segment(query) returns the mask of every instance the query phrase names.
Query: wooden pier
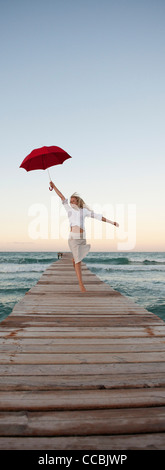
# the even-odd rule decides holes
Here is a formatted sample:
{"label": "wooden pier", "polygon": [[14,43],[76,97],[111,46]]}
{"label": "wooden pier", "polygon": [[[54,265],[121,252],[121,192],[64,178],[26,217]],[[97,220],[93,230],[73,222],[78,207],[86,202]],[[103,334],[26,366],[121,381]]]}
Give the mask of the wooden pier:
{"label": "wooden pier", "polygon": [[137,305],[102,281],[87,268],[86,264],[82,263],[83,278],[87,293],[80,292],[70,253],[65,253],[63,257],[46,269],[38,282],[15,307],[12,313],[0,325],[0,449],[83,450],[81,449],[100,450],[156,450],[165,448],[165,324],[160,318]]}

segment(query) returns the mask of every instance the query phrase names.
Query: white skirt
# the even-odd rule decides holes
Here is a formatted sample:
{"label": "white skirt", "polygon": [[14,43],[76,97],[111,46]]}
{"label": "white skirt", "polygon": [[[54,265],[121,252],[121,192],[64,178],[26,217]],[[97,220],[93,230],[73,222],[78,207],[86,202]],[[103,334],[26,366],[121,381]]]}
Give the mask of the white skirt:
{"label": "white skirt", "polygon": [[73,255],[73,256],[75,263],[77,263],[81,261],[88,253],[90,249],[91,245],[86,243],[86,239],[84,238],[80,238],[80,235],[77,233],[73,232],[69,234],[68,244],[70,249]]}

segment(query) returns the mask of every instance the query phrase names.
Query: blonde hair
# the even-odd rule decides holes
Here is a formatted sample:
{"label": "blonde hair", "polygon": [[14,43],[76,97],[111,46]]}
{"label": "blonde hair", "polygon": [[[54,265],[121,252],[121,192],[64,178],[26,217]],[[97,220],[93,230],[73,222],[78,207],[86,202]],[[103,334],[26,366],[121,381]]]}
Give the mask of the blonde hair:
{"label": "blonde hair", "polygon": [[75,193],[72,194],[70,198],[71,199],[72,197],[76,198],[78,207],[81,208],[87,208],[89,211],[90,209],[86,204],[82,198],[78,195],[79,194],[75,192]]}

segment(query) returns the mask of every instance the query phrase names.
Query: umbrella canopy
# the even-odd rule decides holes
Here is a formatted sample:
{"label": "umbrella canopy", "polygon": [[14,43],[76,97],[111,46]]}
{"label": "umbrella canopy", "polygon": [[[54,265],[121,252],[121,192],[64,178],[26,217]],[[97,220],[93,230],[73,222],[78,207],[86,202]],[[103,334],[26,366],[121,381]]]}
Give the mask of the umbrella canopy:
{"label": "umbrella canopy", "polygon": [[22,163],[21,162],[20,168],[24,168],[26,171],[37,170],[35,169],[40,169],[44,170],[50,167],[58,164],[62,164],[66,159],[71,158],[72,158],[68,153],[61,148],[56,146],[54,146],[44,147],[46,146],[33,150],[30,154],[26,156]]}

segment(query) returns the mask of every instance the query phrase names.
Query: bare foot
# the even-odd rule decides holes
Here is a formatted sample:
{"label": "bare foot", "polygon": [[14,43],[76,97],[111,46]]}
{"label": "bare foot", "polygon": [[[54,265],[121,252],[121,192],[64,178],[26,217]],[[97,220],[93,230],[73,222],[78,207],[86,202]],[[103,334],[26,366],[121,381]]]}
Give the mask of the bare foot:
{"label": "bare foot", "polygon": [[81,292],[86,292],[86,289],[84,285],[80,285],[80,288]]}

